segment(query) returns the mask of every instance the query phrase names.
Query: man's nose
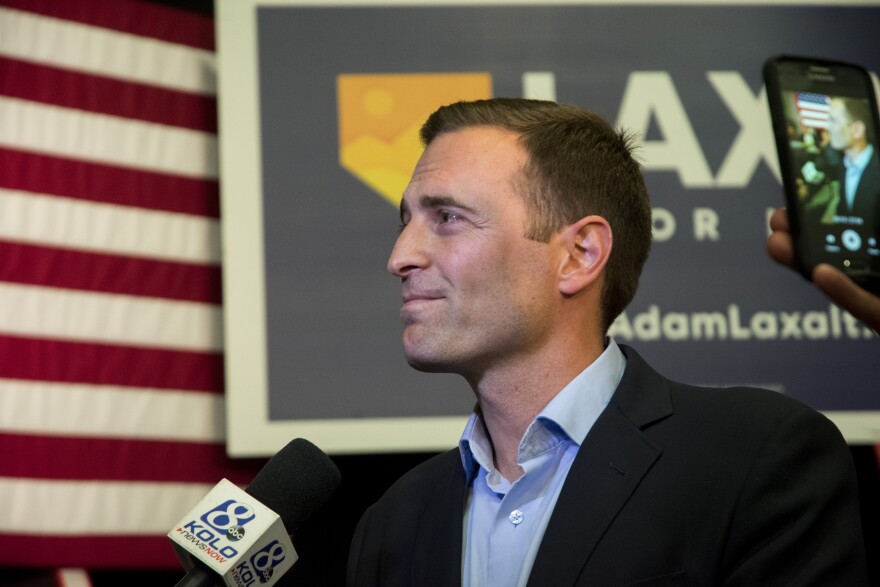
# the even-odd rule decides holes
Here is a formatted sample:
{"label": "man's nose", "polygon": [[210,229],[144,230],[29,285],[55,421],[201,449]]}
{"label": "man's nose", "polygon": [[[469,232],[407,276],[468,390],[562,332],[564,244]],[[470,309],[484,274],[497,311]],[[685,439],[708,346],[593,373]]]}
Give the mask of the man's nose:
{"label": "man's nose", "polygon": [[387,268],[389,272],[401,278],[415,270],[425,268],[429,263],[423,230],[414,222],[410,222],[402,230],[393,248],[387,263]]}

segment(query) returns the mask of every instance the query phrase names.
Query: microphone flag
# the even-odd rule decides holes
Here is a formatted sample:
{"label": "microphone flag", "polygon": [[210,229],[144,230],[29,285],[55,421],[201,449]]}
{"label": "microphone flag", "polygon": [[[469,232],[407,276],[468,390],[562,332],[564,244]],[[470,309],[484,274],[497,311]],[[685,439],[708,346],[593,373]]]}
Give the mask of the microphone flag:
{"label": "microphone flag", "polygon": [[298,558],[290,538],[279,515],[227,479],[222,479],[168,534],[180,561],[187,571],[200,564],[208,568],[216,574],[216,581],[231,587],[248,587],[256,583],[260,587],[273,585],[291,568]]}

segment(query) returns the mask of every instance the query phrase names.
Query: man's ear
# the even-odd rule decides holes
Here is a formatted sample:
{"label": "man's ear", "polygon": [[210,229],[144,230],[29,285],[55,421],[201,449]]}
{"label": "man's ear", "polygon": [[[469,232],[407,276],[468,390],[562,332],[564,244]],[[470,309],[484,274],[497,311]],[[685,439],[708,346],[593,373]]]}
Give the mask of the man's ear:
{"label": "man's ear", "polygon": [[613,239],[612,231],[608,222],[600,216],[590,215],[564,228],[561,235],[564,248],[564,259],[560,266],[559,281],[560,292],[569,295],[576,294],[599,281],[611,252]]}

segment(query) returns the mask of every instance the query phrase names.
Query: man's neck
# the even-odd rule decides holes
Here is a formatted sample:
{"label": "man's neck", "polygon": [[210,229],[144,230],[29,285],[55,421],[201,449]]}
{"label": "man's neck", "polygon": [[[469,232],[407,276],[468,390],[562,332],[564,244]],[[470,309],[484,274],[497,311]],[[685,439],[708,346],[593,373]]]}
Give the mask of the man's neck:
{"label": "man's neck", "polygon": [[520,359],[508,367],[500,368],[484,373],[479,380],[471,383],[479,402],[482,417],[493,446],[495,466],[501,474],[511,482],[519,478],[523,472],[517,461],[519,445],[528,427],[535,418],[566,385],[601,355],[604,349],[602,344],[590,345],[581,345],[580,350],[561,354],[551,353],[546,359],[524,360]]}
{"label": "man's neck", "polygon": [[847,157],[850,161],[854,161],[867,147],[867,143],[855,143],[848,148],[847,148],[845,152]]}

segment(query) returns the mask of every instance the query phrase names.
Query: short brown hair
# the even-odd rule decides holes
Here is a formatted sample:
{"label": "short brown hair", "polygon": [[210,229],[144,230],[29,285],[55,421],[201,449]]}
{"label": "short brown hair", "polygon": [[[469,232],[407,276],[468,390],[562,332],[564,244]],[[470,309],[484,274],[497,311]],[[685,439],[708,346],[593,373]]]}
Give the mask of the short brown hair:
{"label": "short brown hair", "polygon": [[613,232],[613,247],[606,267],[602,298],[602,325],[604,333],[634,297],[643,265],[647,258],[651,241],[651,212],[648,195],[639,164],[633,156],[634,140],[628,132],[615,130],[600,116],[575,106],[546,101],[509,98],[460,102],[441,107],[430,116],[421,129],[420,136],[426,147],[439,135],[474,126],[489,126],[503,128],[517,133],[530,158],[523,172],[527,185],[523,195],[534,214],[525,236],[545,243],[558,230],[588,215],[599,215],[607,220]]}

